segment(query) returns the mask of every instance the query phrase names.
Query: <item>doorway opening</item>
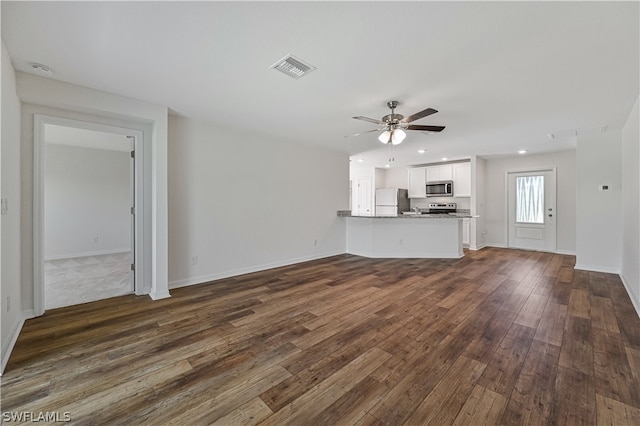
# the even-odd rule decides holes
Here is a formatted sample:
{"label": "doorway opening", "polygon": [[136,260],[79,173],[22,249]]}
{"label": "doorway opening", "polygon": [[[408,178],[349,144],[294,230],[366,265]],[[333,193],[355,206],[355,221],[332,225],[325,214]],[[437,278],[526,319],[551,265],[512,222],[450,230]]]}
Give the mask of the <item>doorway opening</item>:
{"label": "doorway opening", "polygon": [[140,274],[136,269],[136,258],[142,248],[140,244],[142,227],[136,209],[141,204],[141,194],[137,189],[141,182],[141,169],[136,151],[142,148],[142,131],[54,117],[36,115],[34,157],[34,314],[39,315],[50,309],[79,304],[132,293],[139,293]]}
{"label": "doorway opening", "polygon": [[556,168],[521,172],[507,172],[508,244],[510,248],[551,252],[556,252]]}

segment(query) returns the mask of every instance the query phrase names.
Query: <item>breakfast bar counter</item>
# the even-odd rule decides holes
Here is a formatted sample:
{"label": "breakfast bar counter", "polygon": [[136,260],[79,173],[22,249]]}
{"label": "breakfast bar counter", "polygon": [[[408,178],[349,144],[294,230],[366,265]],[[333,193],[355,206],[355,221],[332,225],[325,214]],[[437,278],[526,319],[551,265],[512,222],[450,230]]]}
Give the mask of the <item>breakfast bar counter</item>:
{"label": "breakfast bar counter", "polygon": [[345,218],[347,236],[346,240],[348,253],[372,258],[459,258],[464,256],[462,238],[462,219],[473,217],[467,214],[452,214],[448,215],[428,214],[403,214],[395,216],[354,216],[346,213],[338,215]]}

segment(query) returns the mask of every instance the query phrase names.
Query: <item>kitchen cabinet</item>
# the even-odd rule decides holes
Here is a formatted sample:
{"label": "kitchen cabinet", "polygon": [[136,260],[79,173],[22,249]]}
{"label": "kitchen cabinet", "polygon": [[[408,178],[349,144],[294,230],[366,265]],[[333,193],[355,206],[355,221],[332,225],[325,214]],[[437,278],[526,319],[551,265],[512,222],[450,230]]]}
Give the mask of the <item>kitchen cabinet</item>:
{"label": "kitchen cabinet", "polygon": [[470,219],[466,218],[463,219],[462,230],[462,239],[463,245],[467,246],[467,248],[470,244]]}
{"label": "kitchen cabinet", "polygon": [[468,163],[457,163],[452,165],[453,180],[454,186],[453,184],[454,197],[471,197],[471,164],[467,162]]}
{"label": "kitchen cabinet", "polygon": [[426,198],[426,187],[425,174],[426,168],[408,168],[408,198]]}
{"label": "kitchen cabinet", "polygon": [[426,181],[428,182],[453,180],[452,164],[444,164],[443,165],[431,166],[426,168]]}

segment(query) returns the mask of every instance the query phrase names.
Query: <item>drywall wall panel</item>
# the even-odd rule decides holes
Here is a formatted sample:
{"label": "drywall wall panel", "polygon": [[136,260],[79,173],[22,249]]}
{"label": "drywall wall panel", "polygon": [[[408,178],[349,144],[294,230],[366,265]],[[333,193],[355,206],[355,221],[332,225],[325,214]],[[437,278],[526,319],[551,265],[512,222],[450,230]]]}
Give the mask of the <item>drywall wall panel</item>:
{"label": "drywall wall panel", "polygon": [[2,42],[1,71],[1,115],[2,119],[0,152],[1,170],[0,176],[1,198],[6,200],[6,210],[0,217],[0,237],[1,241],[0,256],[0,291],[1,299],[0,303],[1,319],[1,360],[0,373],[4,368],[22,325],[23,319],[22,311],[21,272],[20,266],[21,260],[21,238],[20,234],[21,212],[20,165],[20,102],[16,92],[15,72],[11,64],[11,60],[4,44]]}
{"label": "drywall wall panel", "polygon": [[[89,148],[47,143],[45,147],[45,197],[44,252],[45,260],[123,252],[131,250],[131,221],[130,166],[131,158],[129,152]],[[127,146],[127,140],[123,137],[123,145]]]}
{"label": "drywall wall panel", "polygon": [[621,132],[622,174],[622,252],[621,275],[636,309],[640,316],[640,120],[639,101],[637,100]]}
{"label": "drywall wall panel", "polygon": [[347,154],[288,141],[283,141],[239,129],[231,129],[203,121],[170,115],[169,122],[169,266],[171,287],[188,285],[273,267],[343,253],[346,249],[346,233],[344,219],[337,217],[337,210],[348,210],[349,159]]}
{"label": "drywall wall panel", "polygon": [[558,253],[575,254],[576,247],[576,151],[564,151],[554,153],[534,155],[522,155],[518,156],[486,159],[484,192],[485,190],[485,216],[484,226],[486,230],[486,243],[490,246],[506,247],[508,243],[507,232],[506,197],[505,193],[506,189],[505,178],[507,172],[534,170],[552,167],[557,167],[557,201],[556,208],[557,228],[556,245]]}
{"label": "drywall wall panel", "polygon": [[[605,272],[620,273],[622,250],[622,209],[621,136],[620,131],[610,130],[603,134],[578,136],[577,147],[577,198],[576,237],[576,268]],[[601,185],[606,185],[609,190],[601,190]]]}

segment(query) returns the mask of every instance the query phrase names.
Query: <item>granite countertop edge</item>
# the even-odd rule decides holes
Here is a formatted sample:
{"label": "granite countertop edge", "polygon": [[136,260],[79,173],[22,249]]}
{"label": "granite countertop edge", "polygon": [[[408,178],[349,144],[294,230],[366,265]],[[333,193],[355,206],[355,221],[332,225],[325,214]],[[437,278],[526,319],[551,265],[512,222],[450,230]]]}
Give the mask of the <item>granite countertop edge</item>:
{"label": "granite countertop edge", "polygon": [[338,211],[337,214],[340,217],[366,218],[385,219],[454,219],[474,218],[479,216],[474,216],[467,213],[451,213],[447,215],[437,214],[431,214],[425,213],[417,215],[412,214],[386,215],[374,215],[368,216],[352,215],[350,211]]}

